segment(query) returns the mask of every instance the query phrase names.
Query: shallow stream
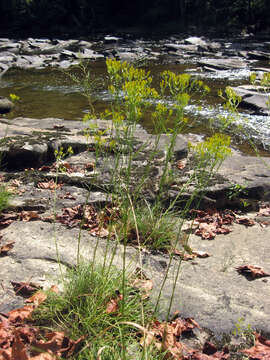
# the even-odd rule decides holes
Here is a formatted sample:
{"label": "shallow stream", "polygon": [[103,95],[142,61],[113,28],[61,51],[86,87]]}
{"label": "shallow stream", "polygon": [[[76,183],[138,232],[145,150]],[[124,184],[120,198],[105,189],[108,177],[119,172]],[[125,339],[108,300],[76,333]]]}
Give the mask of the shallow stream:
{"label": "shallow stream", "polygon": [[[87,99],[82,94],[82,88],[73,82],[64,72],[54,68],[34,69],[23,70],[19,69],[10,69],[0,80],[0,95],[8,97],[12,92],[22,98],[15,110],[10,113],[7,117],[11,119],[19,116],[40,119],[51,117],[69,120],[81,120],[88,109]],[[201,72],[195,61],[181,64],[161,64],[153,63],[147,66],[157,83],[159,73],[166,69],[179,73],[188,72],[204,81],[211,89],[210,94],[199,103],[193,102],[186,108],[186,116],[191,120],[187,132],[192,134],[201,135],[209,134],[207,124],[209,119],[217,120],[220,114],[227,115],[222,106],[222,102],[217,93],[219,89],[224,90],[226,86],[236,86],[249,83],[250,70],[237,70],[210,72]],[[270,156],[270,116],[253,115],[240,108],[241,118],[237,121],[244,126],[246,133],[259,145],[263,155]],[[108,93],[105,88],[97,90],[95,105],[98,111],[104,111],[108,104]],[[94,76],[106,79],[106,68],[104,60],[90,62],[90,68]],[[244,135],[234,137],[234,144],[236,148],[246,153],[251,153],[250,147]],[[148,130],[152,131],[152,125],[146,117],[143,124]],[[261,66],[270,67],[268,63],[257,63]],[[235,130],[232,128],[232,136]]]}

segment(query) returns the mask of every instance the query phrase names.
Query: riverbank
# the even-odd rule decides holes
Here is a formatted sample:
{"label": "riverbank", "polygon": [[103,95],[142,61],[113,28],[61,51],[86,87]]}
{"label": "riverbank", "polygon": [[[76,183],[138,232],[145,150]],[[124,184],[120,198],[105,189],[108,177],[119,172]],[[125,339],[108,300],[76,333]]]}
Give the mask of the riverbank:
{"label": "riverbank", "polygon": [[[10,208],[1,216],[2,244],[14,244],[5,256],[1,256],[2,279],[0,312],[6,312],[23,305],[23,298],[17,295],[11,285],[11,281],[20,282],[29,280],[43,286],[50,286],[59,279],[58,257],[63,268],[73,266],[76,261],[76,249],[79,230],[70,225],[59,215],[67,209],[74,209],[84,205],[86,197],[90,206],[103,207],[110,202],[108,177],[109,166],[114,160],[113,156],[101,158],[97,166],[93,167],[94,154],[91,150],[91,138],[86,139],[81,133],[85,125],[78,122],[67,122],[56,119],[44,119],[41,124],[37,119],[15,119],[10,127],[5,120],[1,120],[1,132],[6,134],[6,144],[2,143],[2,151],[8,171],[1,171],[2,183],[13,192]],[[212,330],[216,333],[230,332],[239,319],[243,317],[252,327],[270,334],[268,307],[269,280],[254,277],[251,281],[238,273],[236,268],[245,264],[259,265],[266,273],[270,273],[269,265],[267,260],[269,231],[269,216],[259,216],[260,203],[269,201],[270,163],[268,158],[261,159],[232,155],[223,165],[219,171],[213,186],[209,188],[202,200],[201,206],[222,209],[240,206],[243,199],[229,196],[233,184],[245,184],[244,198],[247,204],[240,213],[236,211],[236,220],[229,225],[230,231],[225,235],[211,235],[211,231],[202,238],[196,230],[200,226],[187,221],[185,230],[188,235],[191,231],[189,246],[196,251],[209,253],[209,257],[193,259],[183,263],[174,298],[172,313],[178,309],[184,317],[193,317],[201,326]],[[169,262],[168,254],[146,252],[141,254],[147,275],[154,283],[152,298],[157,296],[162,277]],[[81,230],[81,254],[87,262],[93,257],[94,245],[98,240],[98,258],[102,263],[108,242],[88,230]],[[65,161],[66,171],[57,174],[53,162],[53,150],[62,146],[65,150],[70,145],[74,150],[75,154],[68,156]],[[176,161],[186,162],[186,168],[190,169],[187,142],[180,134],[175,149]],[[165,312],[173,284],[173,270],[178,262],[177,256],[171,265],[171,271],[162,294],[161,318]],[[157,178],[152,176],[150,189],[146,186],[143,193],[144,198],[153,201],[155,183],[158,179],[159,169],[162,165],[162,146],[160,156],[153,164]],[[169,192],[172,200],[180,190],[182,179],[187,176],[182,168],[174,167],[174,183]],[[138,251],[129,245],[126,251],[131,268],[138,266]],[[152,138],[139,126],[135,133],[137,147]],[[134,178],[141,173],[147,153],[142,153],[134,162]],[[116,266],[121,268],[123,247],[112,243],[112,248],[117,245],[117,254],[114,260]],[[49,219],[53,217],[52,208],[59,216],[60,223],[52,224]],[[103,129],[109,122],[98,122],[99,128]],[[57,242],[59,254],[54,251]],[[188,199],[188,188],[184,196]],[[56,177],[59,187],[55,185]],[[244,215],[245,209],[250,213]]]}

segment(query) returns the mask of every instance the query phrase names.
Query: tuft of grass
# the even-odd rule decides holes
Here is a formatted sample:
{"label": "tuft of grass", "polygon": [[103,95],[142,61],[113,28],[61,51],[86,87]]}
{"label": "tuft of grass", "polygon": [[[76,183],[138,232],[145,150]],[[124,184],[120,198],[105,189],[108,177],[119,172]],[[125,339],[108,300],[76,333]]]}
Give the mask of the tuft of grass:
{"label": "tuft of grass", "polygon": [[[153,357],[144,357],[145,350],[139,347],[140,334],[138,330],[125,322],[132,322],[138,324],[142,324],[149,323],[152,319],[152,311],[149,303],[145,300],[141,299],[139,291],[129,285],[128,280],[123,278],[123,273],[113,267],[107,268],[92,264],[81,264],[73,270],[69,270],[64,281],[64,292],[60,295],[49,292],[47,300],[41,305],[36,310],[33,317],[39,326],[55,330],[65,331],[66,334],[73,339],[77,339],[82,336],[85,336],[85,342],[80,352],[76,355],[76,359],[97,359],[99,350],[103,348],[102,353],[102,360],[122,359],[134,358],[139,359],[158,359],[160,355]],[[106,307],[114,298],[117,303],[117,309],[109,314]],[[136,356],[128,353],[136,351]],[[116,300],[122,297],[123,295],[123,300]]]}
{"label": "tuft of grass", "polygon": [[176,222],[176,215],[163,209],[159,204],[155,204],[151,205],[146,202],[142,204],[137,204],[134,210],[134,215],[131,207],[120,210],[120,218],[116,226],[116,230],[119,234],[119,238],[123,241],[135,245],[140,245],[147,248],[157,250],[168,251],[174,242],[177,236],[177,232],[178,228]]}
{"label": "tuft of grass", "polygon": [[10,192],[7,191],[4,186],[0,186],[0,215],[2,211],[8,207],[9,200],[11,196]]}

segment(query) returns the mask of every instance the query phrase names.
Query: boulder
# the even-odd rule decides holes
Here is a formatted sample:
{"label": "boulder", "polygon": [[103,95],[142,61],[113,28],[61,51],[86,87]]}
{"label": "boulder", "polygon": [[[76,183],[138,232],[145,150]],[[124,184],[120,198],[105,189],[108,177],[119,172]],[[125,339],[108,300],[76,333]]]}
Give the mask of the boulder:
{"label": "boulder", "polygon": [[8,113],[14,108],[14,104],[8,99],[4,97],[0,96],[0,114],[4,114]]}

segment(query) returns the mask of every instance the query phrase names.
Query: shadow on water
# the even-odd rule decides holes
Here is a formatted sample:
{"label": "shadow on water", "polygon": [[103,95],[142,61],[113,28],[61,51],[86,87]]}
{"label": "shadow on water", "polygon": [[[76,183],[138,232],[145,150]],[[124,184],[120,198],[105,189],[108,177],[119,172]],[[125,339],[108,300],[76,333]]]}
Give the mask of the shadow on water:
{"label": "shadow on water", "polygon": [[[86,97],[82,95],[82,88],[80,84],[75,83],[69,78],[65,72],[56,68],[45,68],[47,69],[34,70],[10,69],[0,80],[0,95],[8,97],[10,93],[14,93],[21,98],[20,104],[7,117],[10,119],[17,117],[25,117],[41,119],[51,117],[69,120],[81,120],[89,107],[88,102]],[[198,71],[195,63],[175,64],[168,64],[164,65],[151,63],[147,68],[153,77],[153,85],[158,86],[161,71],[169,70],[179,73],[187,72],[203,80],[211,89],[210,95],[198,102],[194,102],[187,108],[186,115],[189,120],[189,125],[186,130],[186,133],[205,135],[209,135],[209,127],[207,126],[210,118],[216,119],[222,112],[222,101],[217,94],[219,89],[224,90],[226,86],[235,86],[248,83],[248,74],[243,74],[241,78],[227,72],[224,76],[206,76]],[[95,108],[98,113],[102,112],[108,107],[109,97],[104,87],[97,90],[95,100]],[[94,78],[102,78],[106,83],[106,65],[104,60],[92,62],[89,65]],[[253,152],[249,144],[238,136],[233,138],[237,149],[245,153],[250,154]],[[148,131],[153,132],[153,125],[150,118],[146,116],[143,121],[143,125]],[[243,117],[256,122],[256,117],[243,113]],[[261,145],[262,155],[266,156],[270,156],[269,151],[265,151]],[[267,122],[267,117],[261,117],[257,122]],[[268,133],[266,134],[268,143],[270,141],[270,128]],[[78,74],[75,68],[74,75]],[[254,132],[254,136],[260,136]],[[261,144],[266,140],[262,139]]]}

